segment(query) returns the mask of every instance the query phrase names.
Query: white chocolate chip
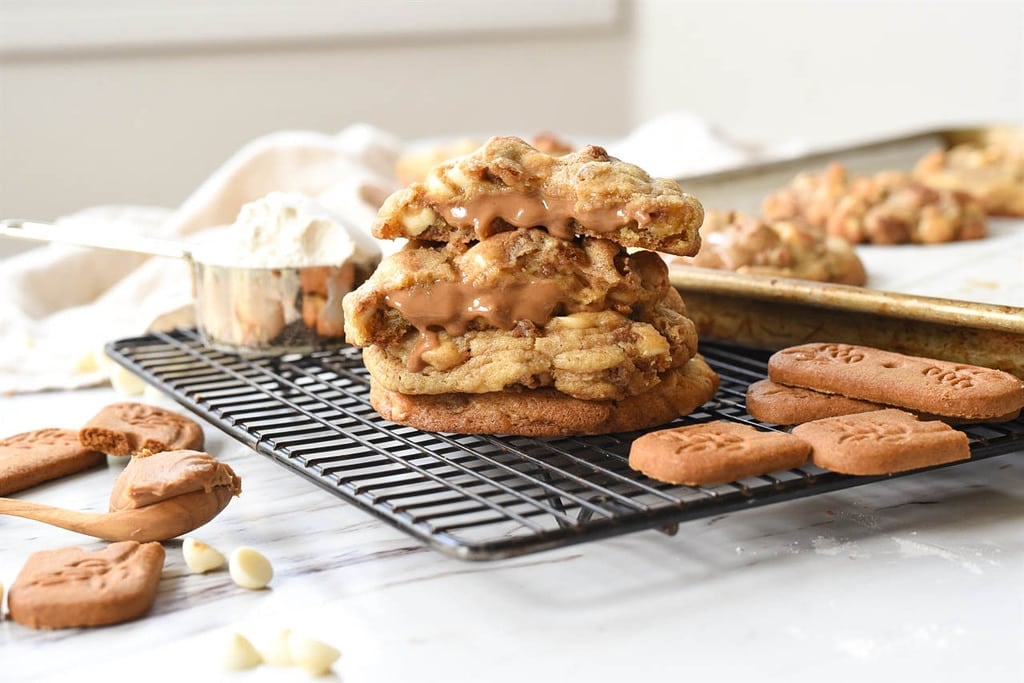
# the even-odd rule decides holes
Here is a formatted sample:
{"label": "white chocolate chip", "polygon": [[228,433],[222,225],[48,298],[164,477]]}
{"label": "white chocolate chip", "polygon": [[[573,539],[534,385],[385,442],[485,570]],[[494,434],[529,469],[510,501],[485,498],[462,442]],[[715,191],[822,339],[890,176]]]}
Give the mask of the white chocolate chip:
{"label": "white chocolate chip", "polygon": [[179,407],[175,401],[167,394],[153,385],[147,383],[143,391],[142,397],[144,401],[155,405],[173,410],[177,410]]}
{"label": "white chocolate chip", "polygon": [[125,456],[118,456],[106,454],[106,463],[108,467],[124,469],[131,462],[131,457]]}
{"label": "white chocolate chip", "polygon": [[425,182],[426,188],[428,193],[436,197],[443,198],[450,198],[455,194],[451,187],[440,178],[437,174],[433,172],[427,175]]}
{"label": "white chocolate chip", "polygon": [[229,570],[232,580],[241,587],[254,590],[265,588],[273,576],[273,569],[269,560],[255,549],[243,546],[234,550],[231,555],[229,562]]}
{"label": "white chocolate chip", "polygon": [[288,635],[288,646],[292,661],[313,675],[323,675],[330,671],[333,664],[340,656],[340,651],[320,641],[293,633]]}
{"label": "white chocolate chip", "polygon": [[89,374],[97,372],[99,369],[94,352],[90,350],[78,358],[75,363],[73,369],[73,373],[84,374]]}
{"label": "white chocolate chip", "polygon": [[233,633],[230,638],[223,654],[223,668],[230,670],[242,670],[252,668],[262,663],[262,658],[260,654],[248,639],[237,633]]}
{"label": "white chocolate chip", "polygon": [[446,175],[448,180],[455,185],[461,190],[463,190],[471,184],[470,179],[463,173],[461,169],[456,166],[453,166],[447,170]]}
{"label": "white chocolate chip", "polygon": [[103,371],[109,370],[115,363],[109,356],[106,351],[105,343],[100,342],[93,350],[93,358],[98,370]]}
{"label": "white chocolate chip", "polygon": [[183,542],[182,551],[185,562],[191,572],[197,574],[201,574],[224,566],[226,560],[224,555],[210,545],[191,537],[186,537]]}
{"label": "white chocolate chip", "polygon": [[129,396],[141,396],[145,388],[146,383],[121,365],[113,364],[110,369],[110,380],[114,389],[120,393]]}
{"label": "white chocolate chip", "polygon": [[276,633],[272,639],[266,643],[265,647],[261,649],[264,662],[270,665],[279,666],[289,666],[294,663],[290,652],[288,643],[291,633],[291,629],[282,629]]}
{"label": "white chocolate chip", "polygon": [[430,207],[425,207],[417,213],[405,213],[402,218],[402,222],[408,234],[414,236],[418,235],[432,225],[435,219],[436,215]]}

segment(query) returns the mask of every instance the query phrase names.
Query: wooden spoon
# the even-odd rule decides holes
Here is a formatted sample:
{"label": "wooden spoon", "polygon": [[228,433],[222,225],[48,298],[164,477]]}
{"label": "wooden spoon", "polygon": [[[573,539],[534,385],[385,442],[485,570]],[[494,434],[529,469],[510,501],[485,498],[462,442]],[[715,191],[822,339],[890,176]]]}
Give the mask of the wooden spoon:
{"label": "wooden spoon", "polygon": [[101,513],[75,511],[16,499],[0,498],[0,514],[15,516],[38,521],[86,535],[110,541],[134,540],[139,542],[160,541],[171,539],[198,528],[212,519],[224,509],[232,497],[232,492],[229,487],[216,487],[211,492],[199,491],[168,498],[144,507]]}

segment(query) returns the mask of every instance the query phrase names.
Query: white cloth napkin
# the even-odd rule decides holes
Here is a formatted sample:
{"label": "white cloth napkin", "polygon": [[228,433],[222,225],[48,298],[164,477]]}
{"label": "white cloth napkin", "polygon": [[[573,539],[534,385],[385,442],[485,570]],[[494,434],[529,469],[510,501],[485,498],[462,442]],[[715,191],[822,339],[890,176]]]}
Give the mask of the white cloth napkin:
{"label": "white cloth napkin", "polygon": [[[108,340],[193,324],[191,273],[186,261],[113,251],[48,244],[0,262],[0,394],[89,386],[106,381],[111,373],[102,361],[101,349]],[[117,206],[95,207],[57,220],[61,227],[112,235],[139,235],[181,240],[196,239],[204,230],[233,223],[242,205],[274,191],[298,192],[315,198],[351,225],[370,227],[382,200],[396,188],[392,173],[400,145],[395,137],[367,125],[354,125],[335,135],[295,131],[278,132],[252,141],[232,156],[193,192],[177,210]]]}
{"label": "white cloth napkin", "polygon": [[[191,275],[185,261],[52,244],[0,261],[0,394],[95,385],[112,377],[101,350],[108,340],[193,324]],[[362,123],[334,135],[294,131],[278,132],[252,141],[228,159],[175,210],[149,207],[116,206],[94,207],[58,220],[60,226],[114,235],[140,235],[178,240],[195,239],[205,230],[233,223],[242,205],[274,191],[299,192],[315,198],[352,225],[370,229],[380,203],[395,189],[394,166],[402,147],[394,136]],[[622,140],[606,144],[610,153],[662,177],[678,177],[738,165],[764,157],[764,150],[731,141],[687,112],[656,118]],[[394,249],[392,243],[383,243],[384,254]]]}

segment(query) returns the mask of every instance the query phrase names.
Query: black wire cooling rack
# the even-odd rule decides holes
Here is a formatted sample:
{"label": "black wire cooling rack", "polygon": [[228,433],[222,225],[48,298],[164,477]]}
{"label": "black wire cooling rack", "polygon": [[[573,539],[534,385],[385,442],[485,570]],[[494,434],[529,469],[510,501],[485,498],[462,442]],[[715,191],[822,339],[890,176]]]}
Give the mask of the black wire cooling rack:
{"label": "black wire cooling rack", "polygon": [[[273,358],[246,359],[206,348],[193,330],[112,341],[106,348],[113,359],[243,443],[346,500],[449,555],[470,560],[500,559],[651,528],[672,534],[681,522],[859,485],[889,477],[852,477],[825,471],[811,465],[714,487],[674,486],[653,481],[628,468],[628,446],[638,433],[547,439],[429,433],[387,422],[370,407],[368,377],[357,348]],[[704,342],[700,350],[721,378],[721,388],[713,400],[675,425],[725,419],[773,429],[749,417],[743,405],[747,385],[766,376],[767,352]],[[1001,424],[965,426],[975,461],[1024,447],[1024,420]]]}

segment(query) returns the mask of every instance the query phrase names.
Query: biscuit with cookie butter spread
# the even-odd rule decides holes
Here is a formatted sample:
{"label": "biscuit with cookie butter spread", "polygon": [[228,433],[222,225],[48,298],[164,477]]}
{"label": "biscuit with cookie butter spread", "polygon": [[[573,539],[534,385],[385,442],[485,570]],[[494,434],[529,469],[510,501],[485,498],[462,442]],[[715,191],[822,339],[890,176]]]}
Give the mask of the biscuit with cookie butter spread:
{"label": "biscuit with cookie butter spread", "polygon": [[[426,183],[397,192],[381,209],[377,236],[414,238],[401,250],[384,259],[372,276],[343,300],[347,341],[361,348],[371,379],[371,403],[386,419],[435,431],[552,435],[626,431],[663,423],[695,409],[715,393],[718,377],[697,355],[697,337],[679,294],[669,283],[667,267],[657,253],[626,248],[661,244],[684,254],[697,249],[695,226],[703,213],[698,202],[677,189],[651,194],[651,178],[642,192],[634,181],[644,172],[591,151],[570,162],[558,162],[514,138],[495,138],[474,155],[436,168]],[[428,186],[444,174],[461,189],[428,197]],[[438,218],[454,214],[466,219],[453,224]],[[423,213],[423,224],[405,219]]]}
{"label": "biscuit with cookie butter spread", "polygon": [[898,244],[913,243],[927,244],[983,238],[987,233],[985,210],[977,200],[964,192],[934,189],[904,173],[890,171],[867,176],[851,176],[841,163],[831,163],[822,173],[802,173],[795,177],[791,184],[766,197],[762,205],[762,214],[768,222],[802,218],[851,243]]}
{"label": "biscuit with cookie butter spread", "polygon": [[703,218],[703,207],[696,198],[683,192],[675,181],[652,177],[640,168],[611,157],[602,147],[590,146],[563,156],[546,155],[517,137],[494,137],[472,154],[434,166],[425,179],[395,193],[384,202],[373,230],[375,236],[386,239],[408,238],[426,241],[467,244],[510,229],[539,227],[566,240],[581,235],[609,239],[623,246],[655,250],[682,256],[691,255],[699,248],[698,230]]}
{"label": "biscuit with cookie butter spread", "polygon": [[801,218],[778,221],[767,221],[739,212],[708,211],[700,229],[701,249],[695,257],[681,257],[665,256],[669,263],[734,271],[741,273],[769,275],[860,286],[866,284],[867,276],[863,264],[847,240],[829,234],[823,229]]}
{"label": "biscuit with cookie butter spread", "polygon": [[111,495],[109,509],[113,512],[144,507],[179,496],[200,491],[209,493],[218,489],[234,497],[241,494],[241,481],[230,466],[215,459],[208,453],[190,450],[178,450],[133,457],[129,463],[115,481]]}

